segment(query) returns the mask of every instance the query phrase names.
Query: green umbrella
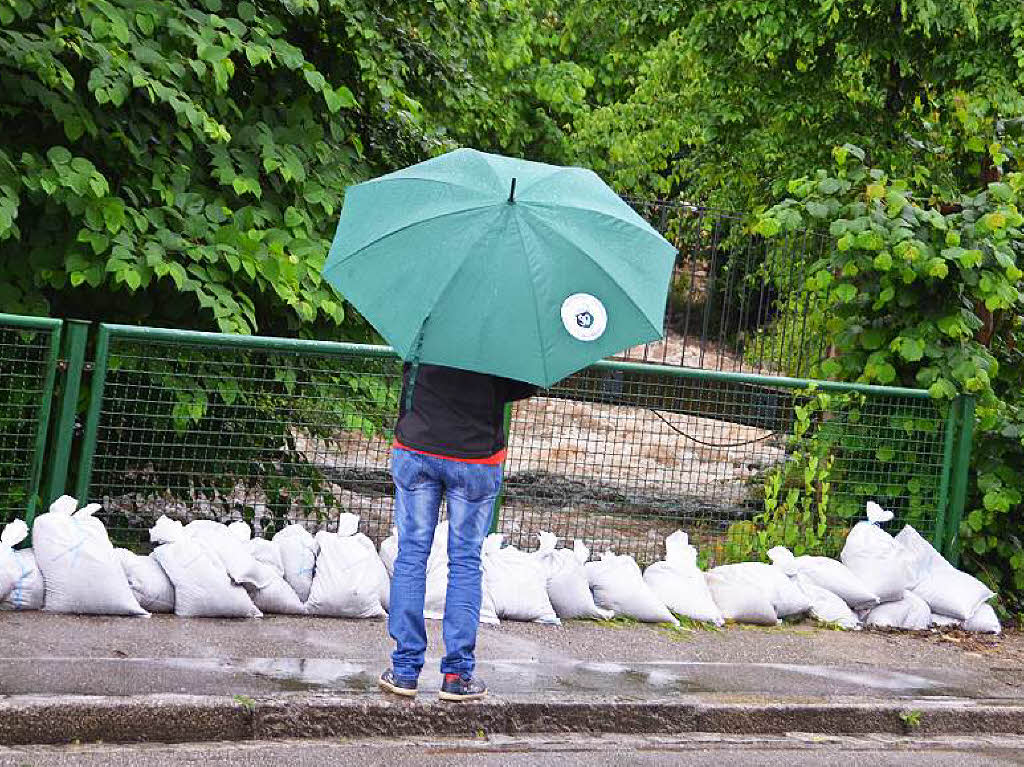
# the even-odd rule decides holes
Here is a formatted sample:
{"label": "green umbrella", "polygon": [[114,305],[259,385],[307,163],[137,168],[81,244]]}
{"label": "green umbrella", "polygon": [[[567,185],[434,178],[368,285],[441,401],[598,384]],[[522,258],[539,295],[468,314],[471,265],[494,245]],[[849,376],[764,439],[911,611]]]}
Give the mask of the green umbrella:
{"label": "green umbrella", "polygon": [[493,374],[547,386],[600,359],[634,345],[660,338],[675,249],[590,170],[529,162],[464,148],[349,188],[323,274],[406,360]]}

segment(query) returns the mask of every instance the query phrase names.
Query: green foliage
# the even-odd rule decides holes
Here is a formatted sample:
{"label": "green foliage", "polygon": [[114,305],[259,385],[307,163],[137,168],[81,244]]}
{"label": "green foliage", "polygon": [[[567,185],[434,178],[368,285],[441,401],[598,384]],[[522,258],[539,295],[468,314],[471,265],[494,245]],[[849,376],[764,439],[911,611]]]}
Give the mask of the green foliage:
{"label": "green foliage", "polygon": [[0,320],[0,375],[3,381],[0,385],[0,460],[0,527],[12,520],[23,516],[31,497],[31,458],[34,454],[47,374],[51,336],[50,331],[18,328],[5,325]]}
{"label": "green foliage", "polygon": [[835,150],[835,170],[790,181],[790,198],[766,212],[758,226],[773,236],[806,224],[822,206],[829,211],[827,223],[838,244],[834,253],[813,265],[818,278],[809,282],[809,289],[830,301],[828,330],[840,355],[823,363],[823,372],[839,379],[927,388],[938,402],[947,402],[962,391],[978,397],[971,499],[958,535],[968,563],[990,584],[1011,600],[1024,593],[1024,523],[1024,390],[1024,248],[1024,174],[1012,172],[951,204],[932,206],[918,198],[913,180],[896,178],[864,164],[865,152],[848,144]]}
{"label": "green foliage", "polygon": [[256,704],[255,700],[249,696],[241,694],[236,694],[232,696],[232,700],[245,711],[250,714],[255,712]]}
{"label": "green foliage", "polygon": [[941,484],[942,411],[923,403],[856,393],[830,393],[811,388],[795,397],[793,430],[787,441],[787,460],[763,475],[765,511],[752,519],[736,522],[729,526],[721,554],[726,561],[766,560],[769,549],[784,545],[796,554],[837,555],[842,548],[847,530],[863,513],[865,501],[874,500],[898,514],[900,521],[911,524],[929,536],[933,531]]}
{"label": "green foliage", "polygon": [[829,525],[829,516],[832,494],[831,476],[835,462],[834,445],[824,439],[808,438],[816,416],[836,406],[833,395],[819,393],[808,397],[805,404],[795,406],[796,417],[790,444],[795,449],[784,464],[769,471],[765,479],[765,511],[749,521],[735,523],[728,529],[725,555],[729,561],[767,560],[767,551],[776,546],[784,546],[797,555],[825,553],[835,547],[828,544],[834,534]]}
{"label": "green foliage", "polygon": [[[786,195],[785,181],[811,167],[825,163],[829,147],[849,141],[870,147],[874,164],[910,178],[947,199],[975,185],[980,175],[1014,159],[1024,116],[1024,37],[1024,11],[1020,4],[999,0],[867,4],[850,0],[809,3],[798,0],[736,0],[726,3],[677,2],[639,2],[640,10],[620,14],[645,31],[630,40],[640,50],[622,61],[632,75],[629,92],[581,113],[574,122],[573,149],[578,159],[610,177],[619,188],[638,194],[676,194],[734,209],[749,210]],[[827,218],[826,209],[810,208],[810,215]]]}
{"label": "green foliage", "polygon": [[[757,328],[743,348],[745,361],[753,367],[763,360],[772,361],[780,375],[802,378],[821,378],[821,366],[825,361],[829,344],[825,327],[828,318],[827,305],[815,300],[799,287],[792,286],[777,302],[778,318]],[[765,279],[778,283],[768,274]]]}
{"label": "green foliage", "polygon": [[899,713],[899,716],[905,727],[909,731],[915,730],[921,726],[923,713],[919,710],[910,710]]}
{"label": "green foliage", "polygon": [[[347,61],[334,58],[338,46],[322,45],[313,3],[158,2],[154,0],[115,0],[74,4],[24,0],[4,5],[0,47],[0,69],[5,85],[0,107],[6,127],[0,145],[0,283],[13,310],[42,313],[47,310],[191,325],[215,326],[229,332],[250,332],[259,327],[282,329],[316,321],[341,322],[345,314],[336,295],[320,281],[319,269],[344,185],[369,173],[355,95],[345,84]],[[112,292],[126,297],[112,306]]]}

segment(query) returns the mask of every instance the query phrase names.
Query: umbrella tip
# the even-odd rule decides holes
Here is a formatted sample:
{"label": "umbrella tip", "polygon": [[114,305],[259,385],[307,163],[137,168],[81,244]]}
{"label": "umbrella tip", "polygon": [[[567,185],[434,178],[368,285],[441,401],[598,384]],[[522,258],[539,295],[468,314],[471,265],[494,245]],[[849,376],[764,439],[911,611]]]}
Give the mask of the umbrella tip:
{"label": "umbrella tip", "polygon": [[515,203],[514,197],[516,185],[516,178],[514,177],[512,178],[510,194],[508,200],[509,203]]}

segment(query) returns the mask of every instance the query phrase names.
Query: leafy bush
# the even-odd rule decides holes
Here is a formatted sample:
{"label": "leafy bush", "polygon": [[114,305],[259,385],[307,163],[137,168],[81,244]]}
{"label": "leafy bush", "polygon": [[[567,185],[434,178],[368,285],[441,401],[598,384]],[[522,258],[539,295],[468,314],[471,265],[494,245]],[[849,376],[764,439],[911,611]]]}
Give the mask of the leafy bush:
{"label": "leafy bush", "polygon": [[[837,240],[835,252],[817,262],[807,289],[831,302],[827,329],[839,354],[821,365],[824,372],[839,379],[927,388],[938,402],[947,402],[963,391],[978,397],[970,504],[959,531],[959,541],[968,564],[1012,603],[1024,594],[1024,389],[1024,228],[1020,207],[1024,197],[1024,173],[1013,172],[952,204],[934,205],[915,197],[915,184],[866,166],[864,151],[849,145],[835,149],[835,168],[789,182],[791,197],[765,213],[756,229],[768,237],[815,223],[826,225]],[[998,146],[991,147],[994,163],[1005,160]]]}

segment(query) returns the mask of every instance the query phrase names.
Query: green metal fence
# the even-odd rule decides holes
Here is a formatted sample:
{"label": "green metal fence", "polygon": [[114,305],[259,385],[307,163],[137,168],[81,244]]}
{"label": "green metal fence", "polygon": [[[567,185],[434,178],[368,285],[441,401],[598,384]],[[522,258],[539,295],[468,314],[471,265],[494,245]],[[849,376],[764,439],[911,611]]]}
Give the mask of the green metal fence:
{"label": "green metal fence", "polygon": [[[851,523],[862,515],[865,500],[875,499],[948,551],[962,506],[969,435],[966,403],[940,409],[925,392],[604,361],[513,408],[502,507],[495,525],[515,544],[532,549],[538,530],[552,530],[565,539],[582,536],[598,553],[610,547],[648,562],[662,555],[663,536],[682,526],[714,561],[743,558],[768,534],[795,547],[836,554]],[[105,520],[117,540],[144,548],[155,517],[245,519],[263,536],[294,520],[330,528],[341,510],[361,514],[364,530],[378,542],[391,531],[392,491],[388,465],[400,380],[399,362],[388,348],[103,325],[97,336],[94,371],[76,484],[78,496],[103,503]]]}
{"label": "green metal fence", "polygon": [[0,314],[0,525],[16,517],[31,520],[37,507],[49,418],[59,354],[62,324],[59,320]]}

